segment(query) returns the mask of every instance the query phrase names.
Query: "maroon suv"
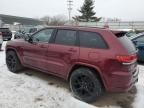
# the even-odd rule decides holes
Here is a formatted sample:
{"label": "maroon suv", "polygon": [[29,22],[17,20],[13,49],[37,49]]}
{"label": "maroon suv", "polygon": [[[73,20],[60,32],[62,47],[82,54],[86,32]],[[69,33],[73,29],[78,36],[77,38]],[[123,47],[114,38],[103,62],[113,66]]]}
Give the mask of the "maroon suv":
{"label": "maroon suv", "polygon": [[9,70],[15,73],[20,71],[23,67],[27,67],[42,71],[43,72],[55,75],[69,81],[71,91],[72,91],[75,97],[81,100],[88,102],[92,102],[96,100],[98,96],[102,94],[104,91],[113,92],[121,92],[128,91],[135,83],[138,79],[137,61],[136,50],[134,46],[130,40],[125,36],[124,37],[125,32],[117,31],[113,31],[106,29],[99,28],[81,27],[50,27],[39,30],[31,36],[24,39],[18,39],[8,42],[6,48],[6,63]]}

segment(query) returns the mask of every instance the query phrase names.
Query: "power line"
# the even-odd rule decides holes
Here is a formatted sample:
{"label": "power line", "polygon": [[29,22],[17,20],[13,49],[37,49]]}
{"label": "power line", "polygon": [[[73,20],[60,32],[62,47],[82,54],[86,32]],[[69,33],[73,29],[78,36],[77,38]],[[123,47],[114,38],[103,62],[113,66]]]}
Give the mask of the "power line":
{"label": "power line", "polygon": [[68,2],[68,7],[69,19],[69,23],[71,20],[71,15],[72,7],[73,3],[72,5],[73,1],[71,0],[66,1]]}

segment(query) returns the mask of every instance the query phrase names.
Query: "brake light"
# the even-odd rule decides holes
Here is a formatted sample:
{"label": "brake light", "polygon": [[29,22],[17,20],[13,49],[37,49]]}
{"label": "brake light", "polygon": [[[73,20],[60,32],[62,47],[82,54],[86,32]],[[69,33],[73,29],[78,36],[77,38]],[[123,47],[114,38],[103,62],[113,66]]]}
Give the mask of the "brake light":
{"label": "brake light", "polygon": [[137,59],[137,55],[136,54],[134,55],[119,56],[116,56],[116,59],[121,63],[132,63],[136,61]]}

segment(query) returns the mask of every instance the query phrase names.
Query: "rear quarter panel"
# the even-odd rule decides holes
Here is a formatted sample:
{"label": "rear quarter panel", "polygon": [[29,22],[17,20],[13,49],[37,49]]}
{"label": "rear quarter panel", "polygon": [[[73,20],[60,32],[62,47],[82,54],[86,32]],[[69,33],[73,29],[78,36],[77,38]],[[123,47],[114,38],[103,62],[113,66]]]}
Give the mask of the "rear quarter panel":
{"label": "rear quarter panel", "polygon": [[[111,78],[113,73],[120,71],[121,71],[121,67],[124,67],[119,63],[117,62],[116,57],[118,55],[123,55],[128,54],[128,53],[120,43],[115,35],[108,30],[96,30],[91,32],[96,32],[100,34],[101,34],[101,35],[108,45],[108,49],[104,49],[88,48],[82,48],[81,46],[80,51],[80,55],[79,62],[84,63],[88,65],[94,66],[93,67],[97,70],[98,70],[102,80],[105,85],[105,86],[110,85],[110,78]],[[106,88],[108,88],[107,86]],[[117,68],[118,67],[120,68]]]}

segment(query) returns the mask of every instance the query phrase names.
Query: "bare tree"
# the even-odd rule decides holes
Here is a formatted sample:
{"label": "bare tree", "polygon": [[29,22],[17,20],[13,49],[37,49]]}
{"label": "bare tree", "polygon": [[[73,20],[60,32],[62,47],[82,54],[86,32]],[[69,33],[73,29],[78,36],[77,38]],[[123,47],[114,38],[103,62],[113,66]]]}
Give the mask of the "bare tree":
{"label": "bare tree", "polygon": [[52,17],[46,16],[41,18],[41,19],[44,23],[45,25],[58,26],[63,25],[67,22],[67,18],[63,15],[57,15]]}
{"label": "bare tree", "polygon": [[63,15],[59,15],[52,17],[50,23],[50,25],[58,25],[56,26],[64,25],[66,22],[66,17]]}
{"label": "bare tree", "polygon": [[42,22],[46,25],[49,25],[50,21],[51,18],[49,16],[45,16],[39,19],[42,21],[44,21]]}

